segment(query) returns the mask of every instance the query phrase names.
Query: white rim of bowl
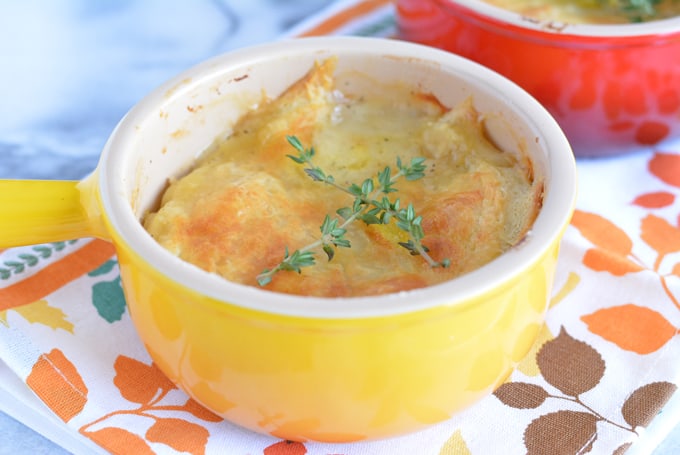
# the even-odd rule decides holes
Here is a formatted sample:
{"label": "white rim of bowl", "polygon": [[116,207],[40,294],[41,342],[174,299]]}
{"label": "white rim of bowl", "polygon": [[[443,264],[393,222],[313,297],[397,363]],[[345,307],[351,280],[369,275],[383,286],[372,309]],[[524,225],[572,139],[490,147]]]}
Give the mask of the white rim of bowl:
{"label": "white rim of bowl", "polygon": [[576,35],[586,37],[613,38],[624,38],[650,36],[659,37],[674,35],[680,40],[680,15],[670,18],[639,23],[619,24],[571,24],[554,21],[529,21],[521,14],[489,4],[482,0],[438,0],[443,6],[447,3],[460,5],[501,22],[505,22],[522,28],[539,31],[553,35]]}
{"label": "white rim of bowl", "polygon": [[[181,73],[142,99],[121,121],[105,146],[100,163],[99,181],[100,197],[112,227],[127,245],[162,274],[196,292],[238,307],[277,315],[326,319],[348,319],[387,316],[422,310],[441,305],[452,305],[493,289],[519,274],[539,260],[566,227],[575,203],[576,183],[575,161],[567,140],[557,123],[539,103],[516,84],[479,64],[447,52],[416,44],[380,38],[348,37],[316,37],[291,39],[237,50],[202,63]],[[192,80],[183,90],[188,89],[222,68],[247,67],[277,55],[312,54],[321,50],[336,53],[394,55],[428,61],[436,61],[442,67],[455,67],[457,73],[472,81],[482,80],[495,95],[510,105],[523,106],[524,116],[541,132],[551,156],[545,173],[550,175],[551,185],[544,198],[543,207],[530,234],[531,238],[480,268],[461,277],[430,287],[379,296],[338,298],[327,298],[287,295],[227,281],[220,277],[202,270],[178,258],[154,241],[134,215],[123,187],[124,154],[114,152],[132,140],[136,125],[157,109],[158,101],[169,88],[174,87],[181,81]]]}

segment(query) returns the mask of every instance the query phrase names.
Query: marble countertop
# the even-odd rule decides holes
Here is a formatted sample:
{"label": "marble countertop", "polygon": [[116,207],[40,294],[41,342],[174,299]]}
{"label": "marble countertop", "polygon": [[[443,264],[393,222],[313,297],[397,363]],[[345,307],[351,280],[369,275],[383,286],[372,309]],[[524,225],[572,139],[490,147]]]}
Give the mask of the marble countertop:
{"label": "marble countertop", "polygon": [[29,0],[24,2],[4,3],[0,10],[0,54],[4,63],[0,78],[3,89],[3,100],[0,110],[0,177],[79,179],[94,169],[100,152],[109,134],[127,110],[148,92],[180,71],[202,60],[235,48],[275,39],[295,24],[331,4],[333,0],[250,0],[246,2],[231,0],[204,0],[167,3],[159,0],[137,2],[108,0],[94,3],[84,0],[58,0],[47,3]]}
{"label": "marble countertop", "polygon": [[[0,104],[0,178],[80,179],[94,169],[107,137],[127,110],[149,91],[180,71],[210,57],[235,48],[275,39],[291,27],[332,4],[334,0],[250,0],[246,2],[231,0],[200,0],[177,2],[150,0],[142,2],[122,1],[55,0],[50,2],[27,0],[22,2],[4,2],[0,8],[0,53],[3,63],[0,79],[3,100]],[[57,454],[69,453],[6,414],[0,413],[0,454]],[[654,455],[680,454],[680,428],[654,451]]]}

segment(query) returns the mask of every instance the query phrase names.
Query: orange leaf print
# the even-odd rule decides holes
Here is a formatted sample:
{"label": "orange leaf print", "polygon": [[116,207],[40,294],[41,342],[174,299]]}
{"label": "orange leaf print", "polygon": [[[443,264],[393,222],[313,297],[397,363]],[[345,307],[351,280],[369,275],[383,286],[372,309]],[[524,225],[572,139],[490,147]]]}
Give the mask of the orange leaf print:
{"label": "orange leaf print", "polygon": [[622,256],[627,256],[631,254],[632,246],[632,241],[624,231],[608,220],[601,216],[596,214],[576,210],[570,223],[577,228],[583,236],[596,246]]}
{"label": "orange leaf print", "polygon": [[659,313],[651,309],[633,304],[619,306],[602,309],[581,318],[587,325],[590,331],[609,341],[614,343],[622,349],[640,354],[648,354],[656,351],[663,346],[675,336],[677,329]]}
{"label": "orange leaf print", "polygon": [[646,93],[640,85],[634,84],[636,85],[630,85],[625,89],[626,95],[623,99],[623,108],[629,113],[638,116],[647,112],[648,108],[646,100],[647,100]]}
{"label": "orange leaf print", "polygon": [[670,224],[664,219],[654,215],[649,215],[642,220],[641,229],[641,237],[646,243],[660,254],[663,255],[673,252],[680,251],[680,229]]}
{"label": "orange leaf print", "polygon": [[646,208],[661,208],[669,206],[673,204],[675,200],[675,195],[671,193],[663,191],[649,193],[638,196],[634,199],[633,204]]}
{"label": "orange leaf print", "polygon": [[196,455],[200,455],[204,454],[209,435],[208,430],[203,427],[185,420],[174,418],[159,418],[155,422],[149,429],[146,434],[147,441],[163,443],[180,452],[187,452]]}
{"label": "orange leaf print", "polygon": [[645,145],[655,145],[669,135],[670,129],[668,125],[664,123],[655,121],[645,121],[638,126],[635,133],[635,139],[637,143]]}
{"label": "orange leaf print", "polygon": [[263,452],[264,455],[303,455],[307,453],[306,447],[302,444],[303,443],[284,440],[271,445],[265,448]]}
{"label": "orange leaf print", "polygon": [[670,185],[680,188],[680,155],[663,153],[656,153],[652,159],[648,162],[648,168],[651,173],[664,182]]}
{"label": "orange leaf print", "polygon": [[47,296],[70,282],[94,269],[111,258],[115,253],[113,245],[103,240],[95,239],[59,260],[51,263],[34,274],[3,288],[0,288],[0,311],[31,303]]}
{"label": "orange leaf print", "polygon": [[202,406],[202,405],[193,399],[189,398],[184,406],[184,410],[201,419],[206,421],[215,422],[221,422],[223,418]]}
{"label": "orange leaf print", "polygon": [[390,0],[364,0],[337,12],[317,25],[307,30],[299,36],[318,36],[331,34],[356,18],[367,14],[385,5],[389,4]]}
{"label": "orange leaf print", "polygon": [[154,455],[155,453],[143,439],[136,435],[126,430],[119,428],[110,427],[91,432],[85,432],[84,434],[100,446],[115,455],[125,455],[129,454],[142,455]]}
{"label": "orange leaf print", "polygon": [[59,349],[54,349],[47,354],[42,354],[34,365],[26,380],[27,384],[54,413],[65,422],[67,422],[82,411],[87,401],[88,390],[76,368]]}
{"label": "orange leaf print", "polygon": [[124,398],[129,401],[141,404],[148,404],[157,396],[159,389],[166,392],[177,387],[154,365],[148,365],[134,359],[121,355],[116,360],[114,364],[114,368],[116,372],[114,379],[114,383]]}
{"label": "orange leaf print", "polygon": [[671,273],[676,276],[680,277],[680,263],[677,263],[673,268]]}
{"label": "orange leaf print", "polygon": [[598,248],[593,248],[586,251],[583,260],[584,265],[595,271],[605,271],[610,273],[615,276],[622,276],[628,273],[634,273],[643,270],[643,267],[636,263],[626,257]]}

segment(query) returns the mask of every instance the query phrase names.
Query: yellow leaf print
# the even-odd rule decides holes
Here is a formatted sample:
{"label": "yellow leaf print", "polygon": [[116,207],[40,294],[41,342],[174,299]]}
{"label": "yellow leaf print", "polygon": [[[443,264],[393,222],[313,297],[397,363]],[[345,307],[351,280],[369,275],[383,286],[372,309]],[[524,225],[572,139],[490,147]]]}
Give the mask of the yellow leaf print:
{"label": "yellow leaf print", "polygon": [[[536,360],[536,355],[541,346],[546,342],[551,340],[555,337],[544,324],[534,344],[530,350],[517,366],[517,370],[530,377],[539,375],[540,373]],[[567,279],[561,288],[552,298],[549,304],[549,308],[552,308],[558,304],[575,289],[581,280],[578,274],[572,272],[568,275]]]}
{"label": "yellow leaf print", "polygon": [[458,430],[452,434],[452,435],[445,443],[440,450],[439,455],[471,455],[471,452],[468,447],[462,435],[461,430]]}
{"label": "yellow leaf print", "polygon": [[573,291],[575,287],[579,284],[580,280],[580,276],[574,272],[570,272],[566,282],[558,292],[554,295],[549,304],[549,308],[553,307],[562,301],[567,295]]}
{"label": "yellow leaf print", "polygon": [[538,351],[543,345],[546,342],[554,339],[554,335],[550,331],[544,323],[534,344],[522,361],[521,360],[516,369],[527,376],[533,377],[539,375],[540,373],[536,359],[536,355]]}
{"label": "yellow leaf print", "polygon": [[66,320],[66,316],[64,312],[58,308],[51,307],[46,300],[39,300],[33,303],[17,307],[11,310],[18,313],[29,322],[42,324],[55,329],[62,329],[72,333],[74,328],[73,324]]}

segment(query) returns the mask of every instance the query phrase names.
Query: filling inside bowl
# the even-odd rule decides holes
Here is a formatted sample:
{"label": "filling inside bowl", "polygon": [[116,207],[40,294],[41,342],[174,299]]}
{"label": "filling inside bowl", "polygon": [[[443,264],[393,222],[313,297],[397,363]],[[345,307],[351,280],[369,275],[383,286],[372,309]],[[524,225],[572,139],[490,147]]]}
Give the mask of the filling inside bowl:
{"label": "filling inside bowl", "polygon": [[664,19],[680,15],[680,0],[540,0],[483,0],[486,2],[499,7],[519,13],[527,17],[541,21],[554,21],[573,24],[619,24],[644,22]]}
{"label": "filling inside bowl", "polygon": [[154,239],[177,256],[228,280],[290,294],[340,297],[385,294],[439,283],[481,267],[521,241],[531,226],[542,204],[543,182],[535,180],[531,161],[524,155],[500,150],[485,134],[484,119],[475,109],[471,97],[449,109],[431,94],[400,84],[381,84],[360,73],[335,74],[335,58],[319,63],[275,100],[264,98],[236,122],[231,134],[206,150],[187,174],[170,182],[158,209],[145,216],[144,225]]}

